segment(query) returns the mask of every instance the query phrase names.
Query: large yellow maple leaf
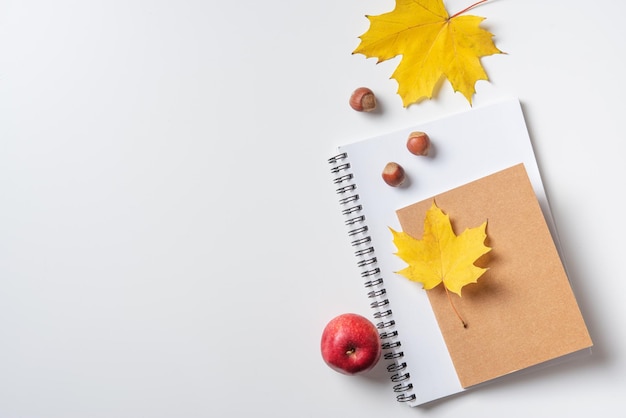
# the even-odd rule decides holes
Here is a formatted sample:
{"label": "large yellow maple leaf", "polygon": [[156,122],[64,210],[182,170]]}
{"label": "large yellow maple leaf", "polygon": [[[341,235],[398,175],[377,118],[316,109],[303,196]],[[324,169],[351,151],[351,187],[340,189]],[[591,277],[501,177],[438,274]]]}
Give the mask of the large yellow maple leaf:
{"label": "large yellow maple leaf", "polygon": [[449,215],[444,214],[434,201],[426,213],[423,236],[420,241],[403,232],[398,232],[390,228],[393,235],[393,241],[399,251],[395,254],[409,265],[398,273],[409,279],[423,284],[424,289],[429,290],[443,282],[446,289],[461,296],[461,288],[470,283],[475,283],[478,279],[487,269],[478,267],[473,263],[481,256],[489,252],[491,248],[484,245],[487,221],[478,227],[468,228],[459,235],[455,235],[451,225]]}
{"label": "large yellow maple leaf", "polygon": [[435,89],[443,78],[448,79],[454,90],[462,93],[471,104],[475,89],[475,83],[479,80],[489,80],[480,61],[480,57],[502,53],[493,42],[491,33],[479,27],[484,18],[476,16],[461,14],[485,0],[481,1],[450,17],[442,0],[396,0],[396,6],[393,11],[375,16],[366,16],[370,22],[370,28],[358,38],[362,40],[353,53],[363,54],[368,58],[378,58],[379,63],[401,55],[402,58],[392,76],[398,83],[398,92],[405,106],[433,97]]}

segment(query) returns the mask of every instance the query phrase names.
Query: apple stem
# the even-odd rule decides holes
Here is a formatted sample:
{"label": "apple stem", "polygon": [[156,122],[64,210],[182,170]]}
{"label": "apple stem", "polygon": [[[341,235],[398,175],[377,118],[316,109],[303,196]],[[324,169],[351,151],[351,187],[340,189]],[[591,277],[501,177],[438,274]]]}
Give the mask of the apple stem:
{"label": "apple stem", "polygon": [[355,353],[356,349],[353,347],[352,347],[346,351],[346,355],[351,355]]}
{"label": "apple stem", "polygon": [[462,14],[479,5],[489,0],[481,0],[475,3],[456,13],[449,18],[450,19],[454,18]]}
{"label": "apple stem", "polygon": [[450,293],[446,287],[444,286],[445,291],[450,304],[456,315],[459,319],[461,322],[464,328],[466,328],[469,326],[468,325],[461,316],[454,305],[454,304],[450,295]]}

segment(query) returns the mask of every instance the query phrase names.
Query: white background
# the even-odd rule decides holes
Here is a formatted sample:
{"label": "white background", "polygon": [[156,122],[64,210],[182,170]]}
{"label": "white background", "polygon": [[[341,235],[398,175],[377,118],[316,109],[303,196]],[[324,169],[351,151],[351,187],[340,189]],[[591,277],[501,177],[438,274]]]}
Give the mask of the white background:
{"label": "white background", "polygon": [[[572,283],[596,346],[590,358],[509,379],[416,410],[396,402],[383,364],[365,376],[343,376],[327,368],[320,358],[319,340],[324,324],[334,316],[347,311],[371,314],[348,244],[326,163],[335,146],[470,108],[466,100],[445,83],[435,100],[404,109],[390,76],[398,60],[379,64],[352,53],[369,22],[364,16],[391,11],[394,1],[231,1],[170,0],[4,1],[0,2],[0,418],[157,417],[439,417],[618,416],[626,386],[626,287],[623,269],[625,146],[624,127],[626,4],[609,0],[587,1],[492,0],[470,12],[487,18],[483,26],[495,34],[496,45],[507,53],[482,59],[491,81],[478,83],[475,107],[512,94],[521,100],[562,243]],[[356,113],[346,105],[351,91],[362,84],[375,90],[381,109],[374,114]],[[446,3],[451,14],[472,3],[456,0]]]}

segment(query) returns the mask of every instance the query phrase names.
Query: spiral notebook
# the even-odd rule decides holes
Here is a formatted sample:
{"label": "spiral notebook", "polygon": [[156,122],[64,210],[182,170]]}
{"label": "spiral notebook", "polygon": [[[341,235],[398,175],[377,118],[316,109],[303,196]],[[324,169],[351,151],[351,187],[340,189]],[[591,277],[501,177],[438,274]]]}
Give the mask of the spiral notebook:
{"label": "spiral notebook", "polygon": [[[372,317],[380,331],[384,359],[397,400],[415,406],[470,390],[517,373],[590,354],[592,342],[566,273],[554,223],[518,99],[509,99],[340,147],[337,154],[329,159],[330,169],[357,269],[364,283],[366,296],[371,299]],[[397,274],[407,265],[397,255],[390,228],[403,231],[419,239],[423,228],[424,213],[433,202],[451,217],[456,233],[487,220],[488,243],[492,248],[487,264],[489,270],[475,283],[467,286],[453,304],[469,323],[467,328],[460,327],[458,318],[450,312],[450,303],[441,285],[429,291]],[[411,131],[425,131],[432,140],[431,151],[427,157],[411,155],[406,148],[406,139]],[[392,160],[404,167],[408,179],[399,187],[389,187],[381,178],[382,167]]]}

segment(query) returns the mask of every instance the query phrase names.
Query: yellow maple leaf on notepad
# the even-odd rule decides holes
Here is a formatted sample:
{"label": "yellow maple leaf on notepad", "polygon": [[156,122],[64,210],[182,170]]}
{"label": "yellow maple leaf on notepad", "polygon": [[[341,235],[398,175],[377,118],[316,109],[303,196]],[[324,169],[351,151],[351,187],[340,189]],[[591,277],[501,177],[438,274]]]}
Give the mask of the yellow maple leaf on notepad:
{"label": "yellow maple leaf on notepad", "polygon": [[401,55],[403,57],[392,76],[398,83],[398,93],[401,97],[405,106],[433,97],[434,91],[442,79],[448,79],[454,90],[462,93],[471,104],[475,89],[475,83],[479,80],[489,80],[480,60],[481,57],[502,53],[494,44],[492,39],[493,35],[479,26],[485,18],[469,15],[463,15],[466,11],[487,0],[480,1],[450,17],[442,0],[396,0],[396,6],[393,11],[375,16],[366,16],[370,22],[370,28],[360,37],[361,41],[353,53],[363,54],[368,58],[377,57],[379,63]]}
{"label": "yellow maple leaf on notepad", "polygon": [[[427,291],[443,283],[449,298],[448,290],[461,296],[461,290],[466,285],[475,282],[488,269],[476,266],[474,262],[483,255],[489,252],[491,248],[485,245],[487,221],[475,228],[468,228],[457,236],[453,231],[449,216],[445,214],[434,201],[425,216],[423,238],[418,240],[403,232],[398,232],[390,228],[393,235],[393,240],[398,250],[396,255],[409,265],[398,273],[412,281],[420,282]],[[450,298],[450,304],[454,307]],[[465,322],[461,319],[465,327]]]}

